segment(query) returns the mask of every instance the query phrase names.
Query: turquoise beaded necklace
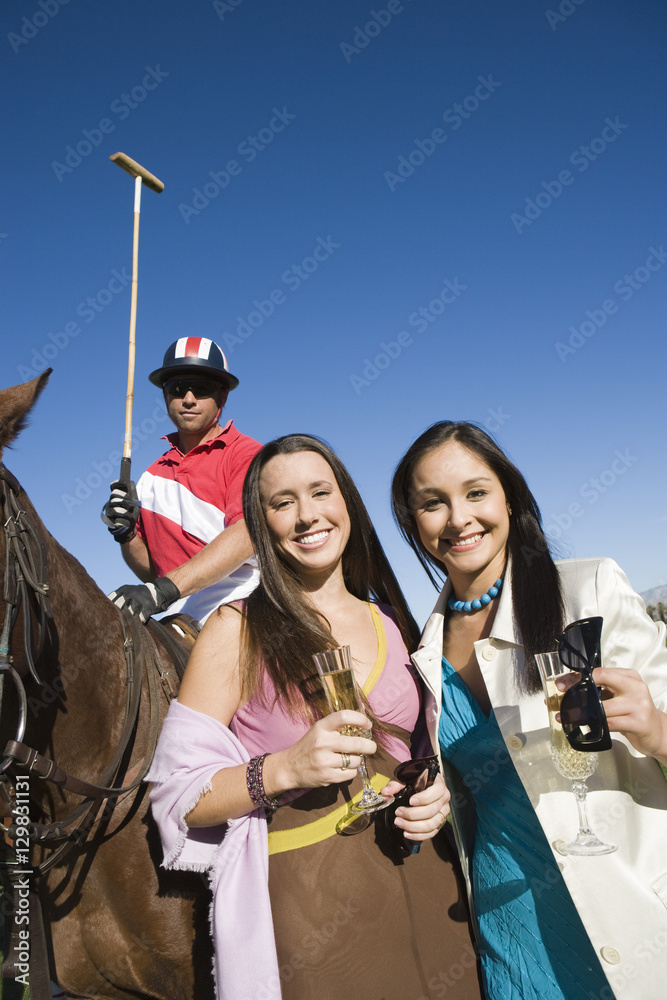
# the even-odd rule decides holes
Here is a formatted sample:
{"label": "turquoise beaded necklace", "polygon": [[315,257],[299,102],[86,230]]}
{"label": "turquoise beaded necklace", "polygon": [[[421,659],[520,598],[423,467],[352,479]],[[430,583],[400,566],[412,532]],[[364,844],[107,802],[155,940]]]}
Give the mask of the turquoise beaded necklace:
{"label": "turquoise beaded necklace", "polygon": [[489,588],[487,592],[483,594],[478,598],[471,601],[463,601],[457,600],[453,592],[448,599],[447,604],[448,608],[452,611],[469,613],[474,612],[491,603],[494,598],[498,596],[502,587],[503,579],[499,578],[494,585]]}

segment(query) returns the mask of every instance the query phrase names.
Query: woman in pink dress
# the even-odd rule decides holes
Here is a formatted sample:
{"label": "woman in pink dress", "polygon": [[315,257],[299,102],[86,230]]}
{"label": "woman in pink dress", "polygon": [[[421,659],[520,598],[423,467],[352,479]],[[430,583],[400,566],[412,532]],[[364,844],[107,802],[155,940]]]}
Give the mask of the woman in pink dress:
{"label": "woman in pink dress", "polygon": [[[248,970],[243,996],[251,1000],[281,996],[290,1000],[351,1000],[423,1000],[455,994],[458,1000],[480,997],[477,969],[455,852],[444,825],[450,798],[440,775],[389,820],[408,842],[422,847],[415,857],[397,849],[383,811],[348,824],[350,800],[360,794],[359,755],[367,754],[374,787],[395,793],[401,786],[390,778],[398,764],[410,759],[420,715],[420,688],[406,648],[416,644],[416,627],[355,486],[337,456],[317,438],[293,434],[268,444],[251,462],[244,488],[244,514],[259,562],[261,584],[241,605],[221,607],[207,622],[193,651],[179,696],[180,719],[166,720],[153,773],[153,808],[162,832],[168,866],[208,868],[219,897],[214,904],[219,996],[235,995],[224,983],[227,961]],[[254,914],[267,925],[260,889],[247,890],[231,883],[251,871],[250,835],[232,853],[233,866],[213,852],[210,863],[193,862],[192,842],[225,845],[249,816],[262,824],[258,842],[268,843],[268,892],[278,975],[258,986],[252,976],[271,948],[255,929]],[[364,711],[327,714],[311,654],[341,645],[350,645],[356,682],[363,695]],[[197,770],[203,731],[216,742],[220,731],[222,757],[207,759],[207,769]],[[182,752],[167,760],[177,723],[182,726]],[[372,739],[341,734],[340,728],[351,725],[374,731]],[[238,906],[220,889],[221,881],[243,901]],[[236,914],[247,930],[239,932]]]}

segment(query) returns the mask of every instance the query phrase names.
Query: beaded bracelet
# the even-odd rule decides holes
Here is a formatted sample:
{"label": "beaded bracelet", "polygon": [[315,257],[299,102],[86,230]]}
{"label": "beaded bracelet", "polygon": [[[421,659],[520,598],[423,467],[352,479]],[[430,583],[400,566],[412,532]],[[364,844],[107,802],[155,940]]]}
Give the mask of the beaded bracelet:
{"label": "beaded bracelet", "polygon": [[266,754],[252,758],[249,763],[247,768],[246,777],[247,786],[249,794],[253,802],[257,806],[264,806],[268,813],[272,813],[279,807],[279,802],[278,798],[271,798],[266,793],[263,784],[263,778],[262,774],[264,761],[268,754]]}

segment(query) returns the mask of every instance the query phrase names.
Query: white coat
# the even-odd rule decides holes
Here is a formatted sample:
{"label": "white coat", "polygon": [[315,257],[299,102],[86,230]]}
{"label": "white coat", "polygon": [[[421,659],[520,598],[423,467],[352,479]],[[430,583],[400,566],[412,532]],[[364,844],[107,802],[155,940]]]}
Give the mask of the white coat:
{"label": "white coat", "polygon": [[[602,856],[576,857],[553,853],[613,991],[601,1000],[664,1000],[667,995],[667,783],[657,762],[638,753],[621,734],[613,733],[613,750],[602,753],[599,768],[587,782],[590,826],[601,839],[618,845],[618,852]],[[475,642],[475,653],[506,747],[552,848],[555,843],[574,839],[578,824],[576,804],[570,781],[558,775],[550,759],[548,717],[543,694],[521,695],[515,683],[516,667],[523,662],[523,646],[513,620],[509,569],[489,638]],[[642,602],[617,564],[609,558],[558,561],[566,608],[566,623],[595,615],[603,616],[602,666],[636,669],[647,683],[657,707],[667,711],[667,654],[664,624],[652,622]],[[444,611],[452,586],[448,580],[425,628],[414,662],[426,684],[426,715],[433,747],[438,747],[438,727],[442,698],[442,654]],[[466,815],[469,792],[454,770],[444,767],[452,795],[452,816],[464,870],[468,874],[473,832]],[[492,781],[499,764],[490,759],[469,781]]]}

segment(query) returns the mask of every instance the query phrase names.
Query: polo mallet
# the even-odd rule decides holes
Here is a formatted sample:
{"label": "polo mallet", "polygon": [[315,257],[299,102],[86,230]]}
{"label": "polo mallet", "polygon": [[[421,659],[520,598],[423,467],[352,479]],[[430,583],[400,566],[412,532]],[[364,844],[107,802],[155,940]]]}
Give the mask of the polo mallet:
{"label": "polo mallet", "polygon": [[129,334],[128,367],[124,445],[119,478],[120,482],[127,483],[131,482],[132,411],[133,405],[136,334],[137,295],[138,289],[138,247],[141,193],[142,183],[158,194],[164,190],[164,183],[135,161],[122,152],[118,152],[110,156],[110,160],[135,178],[132,279],[131,290],[131,310]]}

